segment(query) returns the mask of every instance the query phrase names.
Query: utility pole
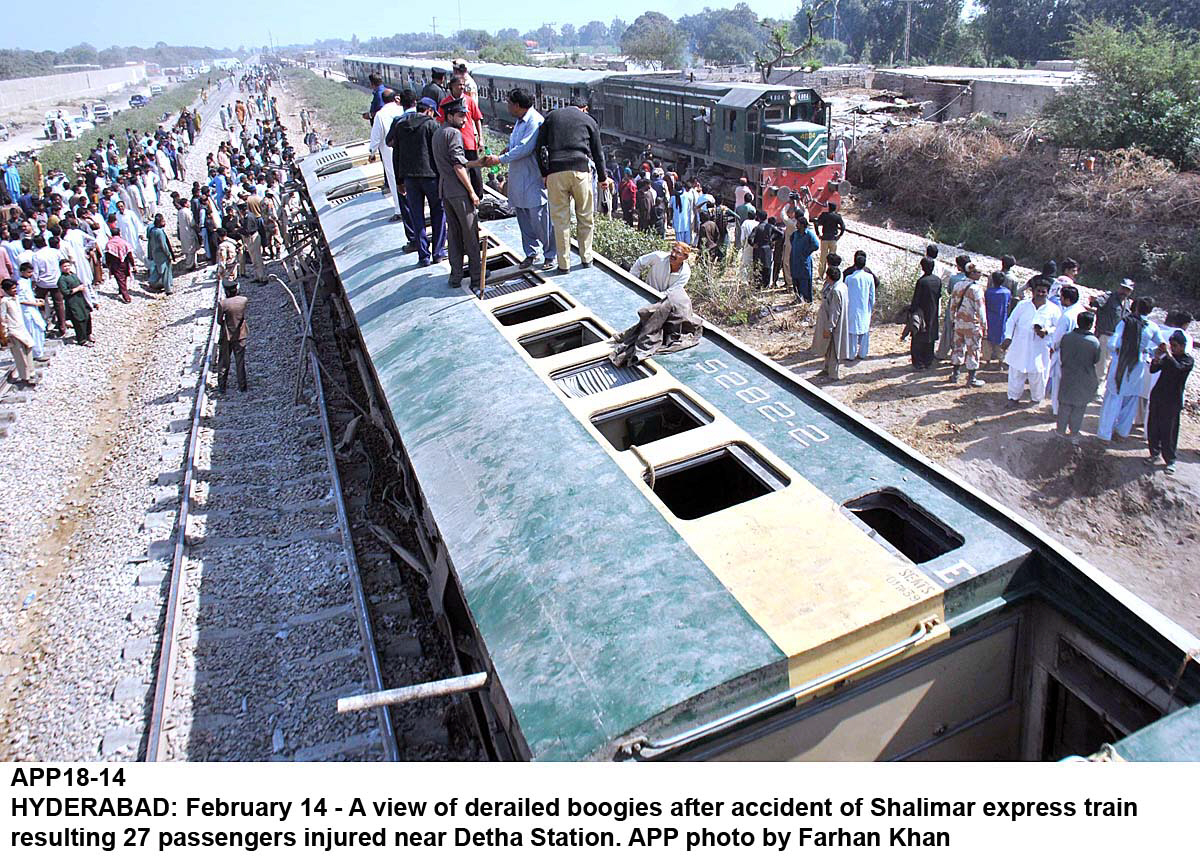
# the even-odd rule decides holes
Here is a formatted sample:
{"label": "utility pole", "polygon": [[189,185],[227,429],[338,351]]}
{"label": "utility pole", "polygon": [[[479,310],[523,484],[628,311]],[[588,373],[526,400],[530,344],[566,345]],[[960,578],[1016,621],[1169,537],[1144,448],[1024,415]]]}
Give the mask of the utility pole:
{"label": "utility pole", "polygon": [[461,1],[462,0],[458,0],[457,6],[458,14],[458,28],[460,32],[462,28]]}
{"label": "utility pole", "polygon": [[431,23],[432,29],[432,33],[436,38],[437,34],[436,17],[433,17]]}
{"label": "utility pole", "polygon": [[839,4],[840,0],[834,0],[833,13],[833,27],[832,38],[836,41],[838,40],[839,8]]}
{"label": "utility pole", "polygon": [[906,64],[910,61],[910,44],[911,22],[912,5],[915,0],[903,0],[906,5],[905,35],[904,40],[904,57]]}

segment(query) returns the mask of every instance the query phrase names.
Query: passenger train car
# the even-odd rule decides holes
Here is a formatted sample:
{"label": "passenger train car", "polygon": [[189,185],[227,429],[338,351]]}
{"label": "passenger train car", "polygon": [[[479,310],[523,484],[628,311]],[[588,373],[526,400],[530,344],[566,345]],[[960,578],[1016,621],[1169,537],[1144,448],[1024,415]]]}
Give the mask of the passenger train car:
{"label": "passenger train car", "polygon": [[[840,167],[828,160],[830,108],[813,89],[731,82],[686,82],[673,73],[646,75],[553,67],[478,64],[471,68],[482,113],[489,121],[508,125],[507,94],[517,86],[531,91],[543,113],[565,106],[575,97],[585,97],[605,139],[636,158],[646,150],[675,162],[681,175],[689,176],[701,170],[733,181],[744,175],[764,189],[763,206],[773,216],[789,202],[794,191],[815,216],[830,201],[840,201],[839,184]],[[342,60],[348,78],[365,85],[370,71],[379,71],[388,86],[422,91],[433,68],[449,68],[445,61],[416,58],[351,57]]]}
{"label": "passenger train car", "polygon": [[1052,760],[1096,753],[1109,744],[1129,759],[1198,758],[1200,642],[1028,523],[789,372],[714,327],[691,349],[618,369],[609,362],[607,338],[637,320],[637,309],[660,296],[610,261],[552,276],[520,268],[519,228],[513,218],[485,223],[487,274],[482,297],[448,286],[444,264],[420,268],[377,190],[383,176],[360,144],[307,157],[301,168],[310,220],[327,246],[334,300],[361,364],[372,416],[385,426],[402,462],[433,608],[451,639],[462,674],[486,673],[486,687],[469,697],[480,733],[494,758],[547,760],[776,759]]}

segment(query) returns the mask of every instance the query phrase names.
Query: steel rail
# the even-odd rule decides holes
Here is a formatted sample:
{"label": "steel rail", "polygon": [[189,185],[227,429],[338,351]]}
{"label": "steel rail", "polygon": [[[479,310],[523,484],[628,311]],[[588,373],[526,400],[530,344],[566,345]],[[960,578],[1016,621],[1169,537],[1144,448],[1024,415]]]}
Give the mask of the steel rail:
{"label": "steel rail", "polygon": [[[301,284],[299,294],[308,346],[308,357],[311,368],[321,423],[321,429],[327,463],[330,475],[332,491],[356,612],[357,621],[370,676],[369,687],[375,691],[383,691],[383,677],[365,593],[355,551],[349,522],[345,507],[323,388],[320,362],[315,352],[314,341],[310,336],[312,308]],[[376,708],[387,761],[399,761],[399,750],[389,709],[385,704]],[[318,281],[314,286],[313,296],[314,304],[320,286]]]}
{"label": "steel rail", "polygon": [[[162,754],[162,735],[169,692],[176,664],[175,635],[179,623],[181,586],[185,554],[187,522],[190,512],[192,487],[195,471],[195,459],[199,428],[204,407],[207,402],[206,386],[207,376],[211,366],[213,347],[217,331],[217,309],[221,292],[219,277],[214,287],[211,324],[197,381],[197,391],[193,401],[192,418],[180,492],[180,503],[175,542],[173,547],[165,621],[162,635],[144,761],[160,761]],[[202,105],[200,111],[204,130],[209,128],[221,102],[216,99],[205,116]],[[220,94],[225,87],[219,83],[214,94]]]}
{"label": "steel rail", "polygon": [[197,384],[197,391],[193,401],[192,418],[181,486],[179,513],[169,578],[169,589],[163,633],[161,639],[157,673],[145,754],[145,762],[162,761],[163,727],[177,660],[175,636],[181,616],[181,586],[184,569],[187,523],[190,513],[192,487],[195,474],[195,459],[203,411],[207,401],[206,385],[217,331],[217,306],[220,294],[220,279],[216,279],[212,313],[212,317]]}

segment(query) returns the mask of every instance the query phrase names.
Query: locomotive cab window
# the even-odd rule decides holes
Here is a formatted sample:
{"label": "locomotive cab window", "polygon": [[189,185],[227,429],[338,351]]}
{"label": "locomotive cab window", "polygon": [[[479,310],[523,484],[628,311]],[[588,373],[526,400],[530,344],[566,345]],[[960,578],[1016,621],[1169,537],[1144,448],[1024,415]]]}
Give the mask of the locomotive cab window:
{"label": "locomotive cab window", "polygon": [[746,127],[748,132],[755,132],[758,128],[758,110],[752,109],[747,112],[747,123]]}
{"label": "locomotive cab window", "polygon": [[770,123],[777,123],[784,120],[784,110],[780,107],[772,107],[765,110],[765,122]]}

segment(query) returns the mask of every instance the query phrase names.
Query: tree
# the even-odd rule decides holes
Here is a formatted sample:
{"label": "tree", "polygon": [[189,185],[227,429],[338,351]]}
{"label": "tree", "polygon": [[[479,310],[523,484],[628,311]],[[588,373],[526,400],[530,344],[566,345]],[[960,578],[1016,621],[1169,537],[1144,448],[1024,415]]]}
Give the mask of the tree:
{"label": "tree", "polygon": [[484,46],[479,52],[479,59],[484,62],[517,65],[528,65],[530,61],[523,43],[515,39],[508,39],[494,41]]}
{"label": "tree", "polygon": [[492,37],[487,31],[479,29],[466,29],[458,31],[454,38],[457,43],[470,50],[474,51],[478,51],[493,41]]}
{"label": "tree", "polygon": [[578,35],[575,26],[569,23],[564,23],[560,29],[560,36],[562,47],[574,47],[578,44]]}
{"label": "tree", "polygon": [[534,32],[533,38],[538,42],[539,46],[542,50],[554,50],[560,43],[560,39],[558,33],[555,28],[547,24],[544,24]]}
{"label": "tree", "polygon": [[618,17],[614,17],[609,28],[609,42],[614,45],[620,45],[624,34],[627,28],[626,23]]}
{"label": "tree", "polygon": [[[826,14],[818,16],[819,21],[815,32],[824,40],[834,39],[844,43],[849,53],[854,56],[861,54],[866,42],[868,12],[864,0],[837,0],[836,4],[824,4]],[[791,39],[793,43],[805,41],[808,35],[808,13],[823,4],[825,0],[803,0],[792,20]]]}
{"label": "tree", "polygon": [[763,83],[767,83],[774,68],[783,64],[803,61],[802,65],[816,69],[816,49],[821,40],[816,32],[825,14],[826,0],[822,0],[805,11],[807,24],[805,36],[800,45],[794,45],[790,40],[791,24],[786,22],[763,22],[760,26],[769,31],[766,47],[754,53],[754,66],[758,69]]}
{"label": "tree", "polygon": [[519,41],[521,37],[518,29],[514,28],[505,28],[500,30],[496,34],[496,42]]}
{"label": "tree", "polygon": [[1062,57],[1067,49],[1070,24],[1083,12],[1084,0],[979,0],[985,11],[981,21],[990,56],[1009,56],[1025,63],[1033,63],[1038,60]]}
{"label": "tree", "polygon": [[757,14],[745,3],[739,3],[731,9],[715,9],[705,8],[701,13],[681,17],[677,25],[687,36],[689,50],[711,62],[723,65],[745,64],[751,62],[755,50],[762,46],[763,39]]}
{"label": "tree", "polygon": [[682,63],[683,34],[669,18],[659,12],[646,12],[640,16],[625,30],[620,43],[622,52],[633,61],[659,69],[680,67]]}
{"label": "tree", "polygon": [[1083,61],[1088,74],[1082,83],[1063,90],[1044,110],[1053,138],[1062,146],[1106,150],[1135,147],[1171,160],[1185,169],[1200,165],[1200,42],[1195,35],[1185,35],[1148,17],[1133,25],[1113,25],[1096,19],[1073,28],[1069,45],[1072,55]]}
{"label": "tree", "polygon": [[578,39],[581,45],[592,46],[597,46],[609,44],[609,27],[599,20],[589,22],[579,30]]}

